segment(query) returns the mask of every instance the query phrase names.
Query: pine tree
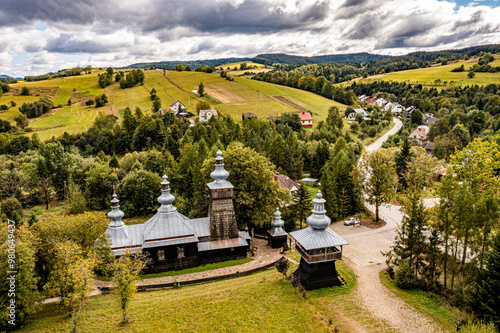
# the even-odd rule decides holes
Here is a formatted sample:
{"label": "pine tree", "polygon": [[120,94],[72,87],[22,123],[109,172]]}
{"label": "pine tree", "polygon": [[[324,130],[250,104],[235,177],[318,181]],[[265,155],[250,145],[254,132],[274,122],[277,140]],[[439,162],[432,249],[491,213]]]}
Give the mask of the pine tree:
{"label": "pine tree", "polygon": [[321,174],[321,170],[330,157],[329,146],[327,142],[323,140],[323,142],[319,144],[313,157],[311,164],[311,176],[315,178],[320,178]]}
{"label": "pine tree", "polygon": [[487,253],[485,257],[485,268],[480,268],[476,281],[476,290],[473,294],[473,307],[480,316],[495,323],[496,327],[500,329],[500,257],[500,233],[498,233],[493,240],[493,249]]}
{"label": "pine tree", "polygon": [[309,193],[306,188],[305,185],[301,184],[299,188],[294,195],[294,205],[296,209],[296,214],[298,215],[300,223],[300,229],[302,229],[302,222],[310,209],[311,205],[311,201],[309,199]]}
{"label": "pine tree", "polygon": [[405,176],[407,165],[409,161],[415,155],[410,152],[411,146],[409,141],[405,138],[401,147],[401,150],[396,154],[395,159],[395,166],[398,177],[400,186],[401,185],[402,189],[406,189],[407,185],[406,184]]}
{"label": "pine tree", "polygon": [[115,153],[113,153],[113,155],[110,161],[109,160],[109,164],[110,168],[119,168],[119,162],[117,157]]}

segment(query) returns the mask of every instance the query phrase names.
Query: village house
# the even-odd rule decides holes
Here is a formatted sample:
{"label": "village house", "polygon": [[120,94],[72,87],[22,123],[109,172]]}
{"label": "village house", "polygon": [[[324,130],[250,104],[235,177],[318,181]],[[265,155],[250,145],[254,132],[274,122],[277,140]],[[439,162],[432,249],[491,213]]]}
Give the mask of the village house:
{"label": "village house", "polygon": [[435,146],[436,145],[432,142],[427,142],[424,147],[425,150],[428,155],[432,155],[432,152]]}
{"label": "village house", "polygon": [[176,100],[170,105],[170,110],[172,111],[177,115],[184,112],[186,108],[185,107],[180,101]]}
{"label": "village house", "polygon": [[411,106],[405,109],[403,109],[404,113],[406,118],[409,118],[411,114],[412,111],[416,110],[416,107],[415,106]]}
{"label": "village house", "polygon": [[311,128],[313,125],[313,120],[312,115],[308,112],[300,112],[298,113],[302,124],[304,128]]}
{"label": "village house", "polygon": [[416,128],[416,129],[412,131],[408,137],[408,140],[412,142],[417,142],[420,146],[424,147],[425,145],[428,141],[428,139],[426,131],[422,128]]}
{"label": "village house", "polygon": [[365,103],[366,99],[370,97],[369,96],[363,95],[362,95],[358,97],[357,101],[360,103]]}
{"label": "village house", "polygon": [[242,120],[253,118],[256,118],[257,120],[257,116],[256,113],[252,112],[253,113],[243,113],[242,116]]}
{"label": "village house", "polygon": [[365,103],[369,105],[374,106],[377,99],[376,97],[370,97],[366,99],[365,102]]}
{"label": "village house", "polygon": [[170,185],[165,174],[161,183],[161,194],[158,200],[160,206],[154,216],[142,224],[126,225],[121,220],[125,215],[119,208],[119,201],[115,193],[111,202],[112,211],[107,214],[111,221],[106,232],[110,237],[110,247],[115,257],[123,256],[128,250],[146,253],[152,261],[145,270],[146,273],[165,271],[193,267],[203,264],[243,258],[247,256],[250,238],[247,231],[238,231],[233,204],[233,193],[234,187],[227,179],[230,173],[225,170],[221,151],[218,150],[214,169],[210,176],[215,180],[207,184],[210,195],[208,217],[191,219],[181,214],[173,204],[175,198],[170,192]]}
{"label": "village house", "polygon": [[361,108],[356,108],[348,114],[348,120],[350,121],[354,121],[357,115],[360,114],[364,117],[362,118],[365,119],[368,117],[368,113],[364,110]]}
{"label": "village house", "polygon": [[200,110],[199,113],[199,121],[202,122],[206,122],[212,117],[213,117],[217,118],[218,116],[217,110],[213,109],[209,110]]}
{"label": "village house", "polygon": [[388,101],[382,98],[380,98],[376,100],[375,103],[378,106],[382,108],[383,107],[388,103]]}
{"label": "village house", "polygon": [[440,118],[436,118],[431,116],[432,117],[428,117],[425,121],[425,124],[430,127],[435,121],[439,119]]}
{"label": "village house", "polygon": [[274,178],[274,180],[279,182],[280,183],[280,187],[288,190],[292,196],[294,195],[300,186],[300,184],[294,181],[287,176],[276,172]]}

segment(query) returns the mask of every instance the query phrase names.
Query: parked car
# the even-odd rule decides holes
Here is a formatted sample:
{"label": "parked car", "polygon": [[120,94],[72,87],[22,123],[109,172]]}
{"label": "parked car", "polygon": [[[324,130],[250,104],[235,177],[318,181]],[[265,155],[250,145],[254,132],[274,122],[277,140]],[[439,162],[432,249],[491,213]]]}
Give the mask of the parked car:
{"label": "parked car", "polygon": [[355,220],[353,217],[351,217],[344,221],[344,225],[349,226],[353,224]]}
{"label": "parked car", "polygon": [[360,218],[356,218],[354,222],[355,226],[356,224],[360,225],[360,221],[361,223]]}

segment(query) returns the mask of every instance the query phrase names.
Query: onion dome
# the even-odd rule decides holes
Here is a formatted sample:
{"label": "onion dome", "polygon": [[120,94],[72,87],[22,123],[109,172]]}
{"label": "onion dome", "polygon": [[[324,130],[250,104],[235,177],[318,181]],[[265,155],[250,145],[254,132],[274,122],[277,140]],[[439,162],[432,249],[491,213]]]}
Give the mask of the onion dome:
{"label": "onion dome", "polygon": [[169,186],[170,182],[166,179],[168,178],[165,173],[163,177],[163,181],[161,183],[161,189],[162,193],[160,197],[158,197],[157,201],[161,204],[160,208],[157,210],[160,212],[169,212],[174,211],[177,209],[172,205],[175,199],[175,198],[170,192],[170,188]]}
{"label": "onion dome", "polygon": [[272,222],[271,223],[271,230],[270,232],[272,236],[276,236],[287,235],[287,233],[283,230],[284,222],[281,218],[281,212],[280,212],[278,207],[277,207],[274,213],[274,217]]}
{"label": "onion dome", "polygon": [[124,217],[124,213],[119,208],[119,201],[116,194],[113,185],[113,193],[111,202],[111,206],[112,210],[107,214],[108,218],[112,221],[108,224],[110,228],[116,228],[121,227],[125,224],[120,220]]}
{"label": "onion dome", "polygon": [[280,212],[278,207],[277,207],[274,213],[274,216],[273,221],[271,224],[272,227],[282,227],[284,226],[284,222],[285,221],[281,220],[281,212]]}
{"label": "onion dome", "polygon": [[314,206],[311,212],[314,213],[307,218],[306,223],[312,228],[318,230],[324,230],[330,225],[331,221],[329,217],[325,215],[326,211],[324,208],[324,204],[326,200],[322,198],[322,194],[319,189],[317,195],[313,200]]}
{"label": "onion dome", "polygon": [[215,169],[210,175],[215,181],[216,183],[225,181],[229,176],[229,172],[224,169],[224,165],[222,155],[220,148],[219,149],[216,154],[217,154],[215,165]]}

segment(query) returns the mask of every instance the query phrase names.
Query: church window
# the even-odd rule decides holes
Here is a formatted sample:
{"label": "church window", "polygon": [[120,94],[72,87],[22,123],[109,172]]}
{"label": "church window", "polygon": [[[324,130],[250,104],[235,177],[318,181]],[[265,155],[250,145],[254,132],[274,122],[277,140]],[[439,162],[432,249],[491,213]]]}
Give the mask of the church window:
{"label": "church window", "polygon": [[179,247],[178,250],[178,256],[179,260],[181,258],[185,258],[185,251],[184,247]]}
{"label": "church window", "polygon": [[161,261],[165,261],[165,255],[164,250],[158,250],[158,260]]}

